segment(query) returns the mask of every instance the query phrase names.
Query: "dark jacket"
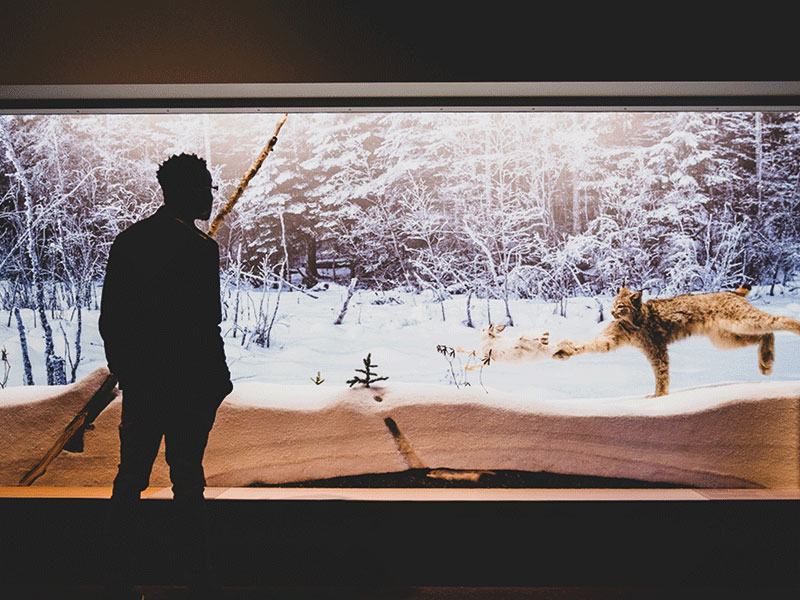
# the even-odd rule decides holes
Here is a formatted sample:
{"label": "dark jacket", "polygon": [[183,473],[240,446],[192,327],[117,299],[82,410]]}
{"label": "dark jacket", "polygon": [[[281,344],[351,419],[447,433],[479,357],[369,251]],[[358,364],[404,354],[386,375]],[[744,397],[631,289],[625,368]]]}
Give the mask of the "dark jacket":
{"label": "dark jacket", "polygon": [[220,330],[221,314],[219,272],[219,251],[217,243],[194,227],[176,219],[167,206],[162,206],[156,213],[121,232],[111,246],[103,289],[99,324],[109,368],[119,379],[120,387],[175,398],[174,403],[191,405],[193,395],[219,401],[232,390]]}

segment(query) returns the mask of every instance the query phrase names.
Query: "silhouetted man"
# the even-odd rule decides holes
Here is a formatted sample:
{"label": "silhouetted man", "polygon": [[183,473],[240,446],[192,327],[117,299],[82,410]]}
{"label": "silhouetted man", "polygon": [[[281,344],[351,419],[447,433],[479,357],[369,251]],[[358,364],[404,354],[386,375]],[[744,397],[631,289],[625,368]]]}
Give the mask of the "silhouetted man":
{"label": "silhouetted man", "polygon": [[[232,389],[219,327],[221,319],[218,245],[193,225],[195,219],[209,219],[212,202],[212,180],[204,160],[193,155],[170,156],[160,167],[157,174],[165,202],[156,212],[120,233],[111,245],[102,296],[100,326],[109,368],[118,378],[122,396],[122,417],[120,427],[120,462],[113,486],[109,527],[110,543],[109,589],[118,597],[131,597],[131,563],[140,494],[148,485],[150,474],[163,437],[172,485],[181,550],[180,560],[185,560],[191,589],[211,592],[205,532],[203,455],[219,404]],[[154,539],[149,541],[157,546],[162,540]]]}

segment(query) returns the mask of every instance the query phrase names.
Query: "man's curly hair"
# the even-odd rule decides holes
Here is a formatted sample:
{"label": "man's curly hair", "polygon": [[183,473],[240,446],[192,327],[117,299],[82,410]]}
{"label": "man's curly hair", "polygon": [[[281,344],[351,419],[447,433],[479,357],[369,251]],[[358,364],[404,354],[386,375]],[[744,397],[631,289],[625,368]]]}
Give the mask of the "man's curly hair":
{"label": "man's curly hair", "polygon": [[170,157],[159,166],[156,176],[164,194],[165,201],[173,197],[182,196],[182,191],[186,186],[196,185],[198,181],[202,181],[208,177],[208,170],[206,161],[194,154],[181,153]]}

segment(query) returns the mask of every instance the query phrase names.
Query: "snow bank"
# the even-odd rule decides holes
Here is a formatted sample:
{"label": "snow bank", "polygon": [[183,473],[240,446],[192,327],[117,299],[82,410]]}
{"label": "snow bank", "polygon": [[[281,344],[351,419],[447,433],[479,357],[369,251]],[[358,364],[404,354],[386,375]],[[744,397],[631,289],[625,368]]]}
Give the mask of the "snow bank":
{"label": "snow bank", "polygon": [[[685,390],[660,398],[626,397],[597,400],[577,399],[540,400],[532,394],[513,394],[490,390],[423,384],[395,383],[374,388],[240,383],[222,405],[210,438],[205,463],[210,486],[244,486],[260,483],[285,483],[348,475],[402,471],[410,466],[384,420],[391,417],[416,456],[426,467],[480,470],[508,469],[627,478],[700,487],[800,488],[800,382],[777,382],[723,384]],[[0,389],[0,417],[4,425],[0,439],[0,484],[13,485],[44,455],[58,435],[100,384],[107,371],[100,368],[74,385]],[[85,433],[86,450],[79,454],[61,453],[35,485],[111,485],[118,460],[117,428],[121,405],[119,397],[97,418],[95,429]],[[151,478],[152,485],[169,485],[162,449]]]}

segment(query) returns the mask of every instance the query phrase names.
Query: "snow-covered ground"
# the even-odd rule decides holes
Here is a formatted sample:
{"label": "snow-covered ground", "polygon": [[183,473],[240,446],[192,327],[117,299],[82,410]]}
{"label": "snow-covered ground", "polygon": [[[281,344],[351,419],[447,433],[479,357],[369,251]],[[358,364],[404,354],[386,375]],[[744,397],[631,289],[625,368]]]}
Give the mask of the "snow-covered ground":
{"label": "snow-covered ground", "polygon": [[[265,382],[311,387],[318,371],[326,386],[344,385],[362,365],[362,359],[370,352],[378,374],[394,382],[452,385],[452,375],[447,359],[436,350],[438,345],[476,349],[480,346],[480,329],[488,323],[485,299],[472,302],[472,316],[476,328],[466,328],[466,296],[455,296],[445,302],[445,321],[440,306],[426,294],[356,292],[342,325],[334,325],[346,292],[340,285],[314,292],[317,298],[295,291],[282,293],[269,348],[241,343],[241,333],[232,338],[232,321],[223,322],[227,359],[235,382]],[[585,398],[589,401],[620,396],[652,394],[655,381],[649,363],[637,349],[622,348],[610,354],[580,355],[567,361],[550,360],[512,364],[493,363],[486,368],[463,372],[468,356],[461,354],[454,362],[454,372],[460,384],[464,377],[473,386],[513,393],[521,392],[542,399]],[[671,391],[718,383],[800,380],[800,336],[781,331],[776,334],[776,358],[773,373],[766,378],[758,371],[756,347],[722,351],[700,336],[670,345]],[[608,324],[611,297],[602,298],[605,321],[597,323],[599,308],[593,297],[570,299],[566,318],[559,316],[553,304],[530,300],[511,300],[511,311],[515,324],[502,332],[504,337],[549,331],[552,345],[564,338],[579,340],[596,335]],[[83,335],[83,356],[76,376],[80,378],[105,364],[101,339],[97,330],[98,311],[84,312]],[[6,346],[12,367],[7,386],[23,386],[23,369],[15,320],[0,322],[0,346]],[[800,319],[800,295],[769,295],[755,289],[750,301],[761,310]],[[32,329],[33,312],[23,310],[36,385],[45,383],[42,328]],[[72,342],[76,321],[54,321],[53,326],[59,354],[64,357],[62,327]],[[491,301],[492,321],[499,323],[506,321],[502,300]],[[241,301],[251,312],[259,303],[260,292],[250,292],[251,302]],[[246,318],[240,318],[240,327],[248,325]],[[273,304],[277,295],[273,292],[268,298]]]}
{"label": "snow-covered ground", "polygon": [[[609,399],[592,404],[575,400],[540,400],[534,395],[494,392],[488,396],[480,388],[456,388],[432,384],[386,383],[370,387],[324,386],[308,388],[267,383],[239,383],[219,409],[204,461],[208,485],[227,487],[286,483],[426,468],[449,477],[485,471],[510,470],[633,479],[706,488],[800,488],[798,427],[800,382],[741,383],[705,387],[674,393],[667,400],[637,397]],[[5,424],[0,440],[0,485],[14,485],[43,457],[69,421],[101,383],[108,370],[99,369],[71,386],[29,386],[22,395],[14,388],[0,391],[0,419]],[[62,452],[34,484],[49,486],[109,486],[114,477],[119,453],[117,433],[121,404],[118,398],[97,418],[94,429],[85,433],[85,451],[77,454]],[[162,448],[151,478],[152,486],[170,484]]]}
{"label": "snow-covered ground", "polygon": [[[342,325],[333,325],[346,290],[338,287],[310,295],[283,292],[270,348],[244,344],[230,334],[231,322],[224,323],[226,349],[236,388],[221,407],[205,458],[209,485],[231,486],[298,481],[377,472],[400,471],[410,467],[480,470],[512,469],[626,478],[704,487],[799,487],[800,335],[777,333],[775,372],[766,378],[757,369],[756,347],[720,352],[702,337],[671,345],[671,395],[652,399],[654,380],[649,364],[638,351],[627,348],[605,355],[582,355],[563,362],[549,359],[504,365],[498,362],[466,374],[471,385],[455,387],[447,360],[436,346],[478,348],[480,330],[464,327],[465,298],[446,301],[444,322],[440,306],[423,295],[358,293]],[[13,369],[9,388],[0,391],[0,484],[14,484],[44,453],[102,380],[105,365],[94,311],[84,318],[83,359],[75,386],[44,387],[41,331],[28,330],[37,387],[23,386],[16,327],[0,329]],[[37,485],[110,485],[118,456],[119,400],[98,417],[95,430],[86,433],[86,451],[81,454],[61,453]],[[608,322],[597,323],[598,307],[593,299],[573,299],[563,319],[550,304],[515,300],[510,308],[516,325],[502,332],[507,336],[548,331],[553,344],[565,336],[577,340],[597,334]],[[768,312],[800,317],[800,299],[790,296],[755,295],[752,303]],[[372,388],[346,385],[368,353],[388,380]],[[410,459],[384,422],[391,417],[416,456]],[[151,484],[169,484],[163,456],[157,462]],[[485,301],[472,305],[476,327],[487,325]],[[501,301],[491,306],[495,321],[504,321]],[[465,376],[457,361],[453,367],[458,380]],[[70,337],[75,323],[64,322],[64,329]],[[319,386],[311,381],[318,373],[325,381]],[[608,297],[603,308],[608,320]]]}

